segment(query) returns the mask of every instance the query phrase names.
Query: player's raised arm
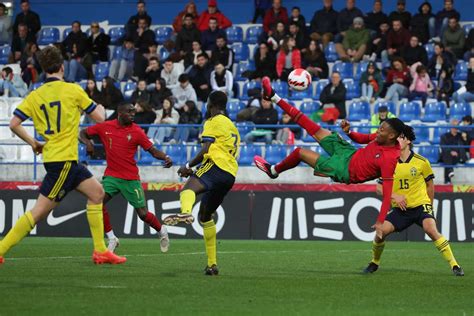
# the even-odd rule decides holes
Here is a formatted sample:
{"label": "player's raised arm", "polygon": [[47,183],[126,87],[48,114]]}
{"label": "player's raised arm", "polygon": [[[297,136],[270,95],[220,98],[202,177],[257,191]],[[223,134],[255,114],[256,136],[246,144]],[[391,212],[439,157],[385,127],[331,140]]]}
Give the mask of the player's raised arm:
{"label": "player's raised arm", "polygon": [[376,133],[368,134],[360,133],[352,131],[350,131],[350,123],[346,120],[342,120],[340,126],[344,133],[349,136],[349,138],[355,142],[359,143],[360,144],[367,144],[374,140],[376,137]]}
{"label": "player's raised arm", "polygon": [[173,164],[172,159],[162,151],[158,150],[156,147],[152,146],[148,151],[154,158],[160,160],[164,161],[164,167],[166,168],[170,168]]}

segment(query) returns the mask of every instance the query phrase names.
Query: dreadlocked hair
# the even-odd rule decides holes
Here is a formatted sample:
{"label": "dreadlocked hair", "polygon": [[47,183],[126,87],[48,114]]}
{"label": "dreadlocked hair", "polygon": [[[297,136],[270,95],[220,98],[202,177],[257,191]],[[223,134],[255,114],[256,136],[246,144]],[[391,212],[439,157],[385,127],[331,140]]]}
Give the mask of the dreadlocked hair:
{"label": "dreadlocked hair", "polygon": [[392,129],[396,132],[397,135],[395,136],[399,137],[400,135],[404,135],[404,133],[406,129],[407,126],[404,123],[404,122],[397,118],[389,118],[391,119],[387,119],[385,122],[390,125]]}

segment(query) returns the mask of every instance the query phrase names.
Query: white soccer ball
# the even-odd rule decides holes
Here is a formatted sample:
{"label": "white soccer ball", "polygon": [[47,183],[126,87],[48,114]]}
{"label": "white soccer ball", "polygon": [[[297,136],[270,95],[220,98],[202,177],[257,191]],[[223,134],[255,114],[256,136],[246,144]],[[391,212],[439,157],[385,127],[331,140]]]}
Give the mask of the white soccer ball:
{"label": "white soccer ball", "polygon": [[311,85],[312,79],[312,78],[308,71],[305,70],[300,68],[297,68],[290,73],[288,77],[288,85],[294,90],[301,91],[305,90]]}

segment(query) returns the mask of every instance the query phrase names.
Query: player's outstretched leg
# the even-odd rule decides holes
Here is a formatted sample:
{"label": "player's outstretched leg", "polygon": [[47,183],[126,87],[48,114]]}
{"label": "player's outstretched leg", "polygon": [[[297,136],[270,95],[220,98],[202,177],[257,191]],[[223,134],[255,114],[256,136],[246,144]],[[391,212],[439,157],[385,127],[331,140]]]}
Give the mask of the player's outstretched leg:
{"label": "player's outstretched leg", "polygon": [[109,251],[115,252],[115,249],[119,247],[120,243],[119,239],[114,233],[110,220],[110,216],[107,208],[104,204],[103,207],[102,212],[103,210],[104,231],[108,239],[108,243],[107,247]]}
{"label": "player's outstretched leg", "polygon": [[201,193],[206,190],[205,186],[195,177],[191,176],[186,183],[183,188],[180,194],[181,213],[167,216],[163,221],[165,225],[174,226],[179,223],[192,224],[194,221],[194,217],[192,214],[192,209],[196,199],[196,195]]}
{"label": "player's outstretched leg", "polygon": [[34,220],[30,211],[26,211],[24,215],[19,218],[15,225],[0,242],[0,264],[4,263],[4,259],[3,256],[14,246],[19,243],[22,239],[28,235],[30,231],[34,228],[35,224],[35,220]]}

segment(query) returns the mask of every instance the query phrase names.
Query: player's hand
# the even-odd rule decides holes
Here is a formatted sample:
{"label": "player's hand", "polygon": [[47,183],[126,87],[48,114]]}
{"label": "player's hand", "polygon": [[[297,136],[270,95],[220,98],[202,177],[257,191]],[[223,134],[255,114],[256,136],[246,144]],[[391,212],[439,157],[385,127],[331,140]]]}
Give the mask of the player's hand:
{"label": "player's hand", "polygon": [[178,169],[178,174],[180,177],[184,177],[186,178],[192,175],[193,174],[193,170],[189,168],[187,168],[184,166],[183,166]]}
{"label": "player's hand", "polygon": [[92,142],[90,142],[86,144],[86,153],[90,156],[92,156],[94,153],[94,144],[93,146]]}
{"label": "player's hand", "polygon": [[170,168],[173,164],[172,160],[167,154],[164,160],[164,168]]}
{"label": "player's hand", "polygon": [[406,197],[403,195],[396,194],[392,194],[392,199],[398,206],[401,210],[406,211],[407,203]]}
{"label": "player's hand", "polygon": [[376,221],[376,222],[372,227],[374,230],[375,228],[376,235],[378,238],[383,239],[383,231],[382,226],[383,228],[383,223],[382,223],[378,221]]}
{"label": "player's hand", "polygon": [[340,124],[340,126],[344,133],[347,134],[350,132],[350,123],[346,120],[342,120]]}
{"label": "player's hand", "polygon": [[32,148],[35,155],[38,155],[42,153],[43,149],[43,148],[45,144],[35,139],[33,145],[31,145]]}

